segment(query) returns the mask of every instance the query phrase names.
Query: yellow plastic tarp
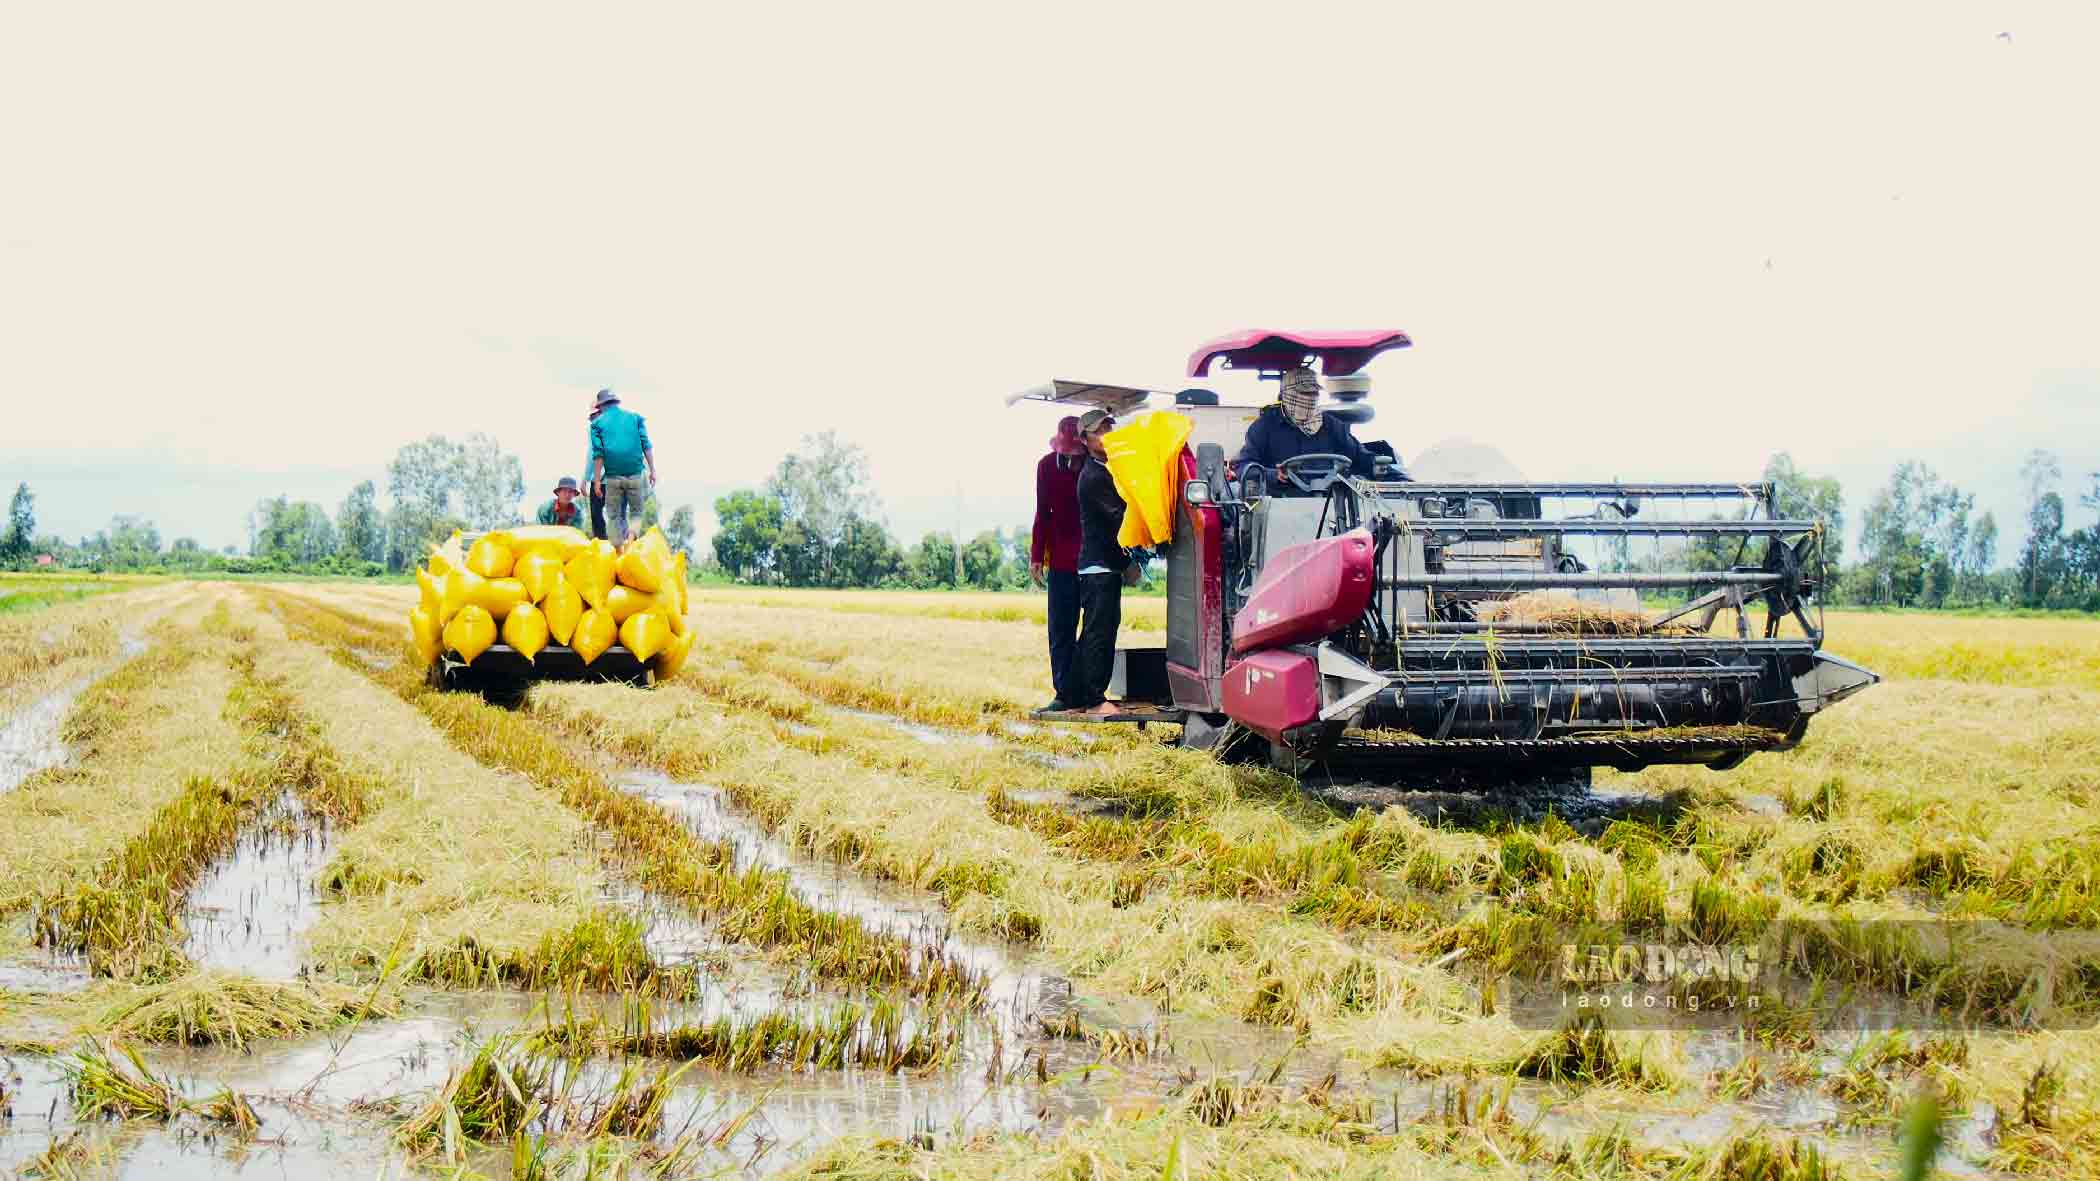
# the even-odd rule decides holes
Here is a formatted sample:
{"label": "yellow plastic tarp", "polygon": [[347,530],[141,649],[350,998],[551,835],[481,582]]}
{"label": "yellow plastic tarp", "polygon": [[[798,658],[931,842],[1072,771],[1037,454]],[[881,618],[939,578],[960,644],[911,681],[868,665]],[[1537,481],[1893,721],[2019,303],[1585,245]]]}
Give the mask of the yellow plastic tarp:
{"label": "yellow plastic tarp", "polygon": [[1108,468],[1127,507],[1117,543],[1125,548],[1160,546],[1171,540],[1181,485],[1180,456],[1194,426],[1189,417],[1166,410],[1142,413],[1128,423],[1102,436]]}

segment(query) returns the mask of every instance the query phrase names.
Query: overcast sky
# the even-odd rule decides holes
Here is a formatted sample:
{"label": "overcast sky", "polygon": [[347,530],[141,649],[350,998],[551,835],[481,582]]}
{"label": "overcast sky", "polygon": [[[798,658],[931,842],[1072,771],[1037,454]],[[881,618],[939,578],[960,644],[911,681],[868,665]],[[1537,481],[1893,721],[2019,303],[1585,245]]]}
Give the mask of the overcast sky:
{"label": "overcast sky", "polygon": [[1517,5],[1232,5],[779,4],[535,10],[519,5],[9,5],[0,14],[0,480],[32,482],[43,528],[78,537],[129,511],[211,545],[244,542],[244,510],[273,491],[334,504],[411,437],[488,430],[523,457],[534,496],[580,462],[585,396],[609,382],[648,418],[671,504],[760,481],[802,433],[829,427],[867,447],[891,524],[909,539],[961,517],[968,530],[1026,522],[1032,470],[1056,411],[1001,405],[1004,394],[1055,376],[1175,387],[1190,348],[1237,327],[1402,327],[1418,346],[1375,362],[1374,426],[1405,457],[1453,435],[1495,442],[1530,478],[1748,478],[1775,449],[1844,479],[1853,517],[1898,459],[1923,457],[1998,513],[2012,558],[2019,455],[2039,444],[2062,453],[2070,495],[2100,463],[2099,6],[1953,5]]}

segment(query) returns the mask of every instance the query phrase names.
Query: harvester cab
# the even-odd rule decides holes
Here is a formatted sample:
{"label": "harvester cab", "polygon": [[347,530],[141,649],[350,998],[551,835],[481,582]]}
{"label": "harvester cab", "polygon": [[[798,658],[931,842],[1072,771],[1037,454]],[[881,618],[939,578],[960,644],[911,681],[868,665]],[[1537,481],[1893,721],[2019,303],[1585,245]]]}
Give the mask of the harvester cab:
{"label": "harvester cab", "polygon": [[[1108,696],[1124,706],[1111,720],[1179,722],[1181,743],[1234,756],[1256,753],[1299,775],[1489,787],[1672,762],[1731,768],[1756,751],[1793,748],[1813,715],[1880,678],[1823,650],[1821,523],[1779,518],[1768,483],[1558,483],[1410,478],[1392,449],[1373,443],[1378,472],[1364,477],[1343,456],[1304,455],[1267,470],[1230,463],[1261,406],[1226,404],[1213,392],[1055,381],[1007,399],[1105,407],[1126,421],[1150,408],[1187,417],[1191,430],[1175,464],[1166,566],[1166,643],[1118,650]],[[1412,342],[1400,331],[1300,333],[1252,330],[1213,340],[1189,357],[1187,377],[1202,379],[1217,365],[1274,376],[1301,365],[1318,365],[1333,400],[1321,408],[1358,426],[1372,420],[1366,364]]]}

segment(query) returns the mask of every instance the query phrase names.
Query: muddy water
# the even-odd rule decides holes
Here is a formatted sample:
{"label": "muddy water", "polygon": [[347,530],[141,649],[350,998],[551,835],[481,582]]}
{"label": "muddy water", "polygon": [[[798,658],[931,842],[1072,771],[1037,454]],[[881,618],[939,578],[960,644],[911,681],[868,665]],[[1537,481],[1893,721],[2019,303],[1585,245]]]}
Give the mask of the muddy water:
{"label": "muddy water", "polygon": [[320,818],[310,817],[296,797],[286,796],[275,802],[240,838],[233,856],[214,865],[191,891],[185,916],[187,936],[184,952],[201,966],[230,968],[268,979],[289,980],[299,976],[300,937],[318,916],[321,898],[313,883],[334,850],[334,835]]}
{"label": "muddy water", "polygon": [[31,775],[63,762],[68,754],[60,736],[66,718],[80,694],[96,680],[116,668],[116,664],[144,653],[147,643],[137,634],[127,634],[120,642],[119,660],[69,682],[0,721],[0,795],[13,790]]}
{"label": "muddy water", "polygon": [[74,702],[90,683],[90,678],[83,677],[69,683],[28,706],[0,723],[0,793],[11,791],[32,774],[63,762],[66,756],[66,747],[60,740],[61,727]]}

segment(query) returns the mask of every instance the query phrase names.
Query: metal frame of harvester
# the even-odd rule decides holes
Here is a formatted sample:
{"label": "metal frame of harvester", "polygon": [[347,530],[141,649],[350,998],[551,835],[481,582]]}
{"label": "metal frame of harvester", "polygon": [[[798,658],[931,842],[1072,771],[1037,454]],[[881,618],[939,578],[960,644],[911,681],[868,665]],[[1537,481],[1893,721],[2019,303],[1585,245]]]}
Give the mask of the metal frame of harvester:
{"label": "metal frame of harvester", "polygon": [[[1793,748],[1814,714],[1880,678],[1823,650],[1821,524],[1776,516],[1774,487],[1765,483],[1622,483],[1414,482],[1384,463],[1378,478],[1352,476],[1338,457],[1303,457],[1275,472],[1227,465],[1259,407],[1221,405],[1214,393],[1057,381],[1007,399],[1102,407],[1123,415],[1160,401],[1193,420],[1167,560],[1166,644],[1119,649],[1109,695],[1124,707],[1111,721],[1180,723],[1183,744],[1229,752],[1261,751],[1280,768],[1356,780],[1394,778],[1473,787],[1675,762],[1729,769],[1757,751]],[[1256,330],[1214,340],[1189,358],[1188,376],[1201,379],[1216,362],[1273,377],[1298,364],[1319,364],[1336,399],[1328,409],[1358,423],[1370,420],[1364,364],[1411,341],[1401,332],[1291,333]],[[1600,633],[1565,621],[1496,621],[1491,605],[1532,591],[1563,591],[1614,624]],[[1634,539],[1677,544],[1674,564],[1625,560]],[[1643,598],[1676,595],[1660,615]],[[1598,560],[1603,545],[1620,551],[1618,560]]]}

